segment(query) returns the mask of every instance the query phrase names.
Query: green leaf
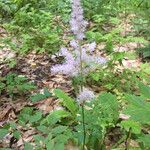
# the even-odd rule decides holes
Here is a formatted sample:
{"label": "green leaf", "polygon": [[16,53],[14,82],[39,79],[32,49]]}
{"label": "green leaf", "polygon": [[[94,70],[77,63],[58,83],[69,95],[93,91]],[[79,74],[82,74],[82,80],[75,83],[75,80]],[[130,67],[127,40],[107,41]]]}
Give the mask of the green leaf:
{"label": "green leaf", "polygon": [[108,114],[106,115],[109,116],[114,119],[117,120],[119,115],[118,110],[119,110],[118,106],[118,102],[116,96],[115,96],[110,93],[107,93],[106,92],[102,93],[98,98],[98,102],[96,103],[100,103],[99,104],[95,104],[95,105],[99,105],[100,104],[101,106],[102,112],[106,114],[104,115]]}
{"label": "green leaf", "polygon": [[47,88],[44,88],[44,94],[36,94],[31,96],[30,98],[32,102],[37,102],[43,100],[52,96],[52,93],[49,92]]}
{"label": "green leaf", "polygon": [[70,137],[64,134],[60,134],[55,137],[55,140],[57,143],[61,143],[66,144],[70,138]]}
{"label": "green leaf", "polygon": [[44,94],[47,98],[52,96],[52,93],[49,92],[47,88],[44,88]]}
{"label": "green leaf", "polygon": [[36,102],[46,99],[46,96],[42,94],[36,94],[32,96],[31,95],[31,100],[33,103]]}
{"label": "green leaf", "polygon": [[39,121],[42,117],[42,113],[40,112],[36,112],[34,115],[29,118],[30,123],[33,123]]}
{"label": "green leaf", "polygon": [[7,129],[0,129],[0,139],[1,139],[6,136],[9,132]]}
{"label": "green leaf", "polygon": [[142,124],[150,124],[150,116],[146,114],[150,114],[150,104],[149,102],[145,102],[141,97],[132,95],[127,95],[126,98],[129,102],[129,103],[128,107],[124,110],[124,113],[131,116],[131,119],[141,123]]}
{"label": "green leaf", "polygon": [[51,130],[52,134],[57,135],[55,134],[60,134],[67,130],[68,127],[66,126],[57,126],[59,127],[54,127],[56,128],[52,129],[52,132]]}
{"label": "green leaf", "polygon": [[12,129],[16,129],[17,127],[16,123],[14,122],[10,122],[9,124]]}
{"label": "green leaf", "polygon": [[33,150],[33,146],[29,143],[25,143],[24,150]]}
{"label": "green leaf", "polygon": [[64,143],[58,143],[58,141],[55,145],[55,150],[64,150]]}
{"label": "green leaf", "polygon": [[37,129],[45,134],[47,134],[48,130],[49,129],[45,126],[41,125],[42,126],[38,126]]}
{"label": "green leaf", "polygon": [[121,127],[125,129],[126,131],[130,131],[129,130],[131,127],[131,132],[132,132],[136,134],[140,134],[141,132],[141,125],[139,123],[132,120],[126,120],[124,121],[123,121],[120,123]]}
{"label": "green leaf", "polygon": [[19,131],[15,131],[14,130],[13,135],[18,141],[20,137],[20,135],[21,135]]}
{"label": "green leaf", "polygon": [[63,118],[71,116],[69,115],[71,114],[63,110],[57,110],[53,112],[46,117],[46,121],[47,121],[49,125],[53,125],[59,121]]}
{"label": "green leaf", "polygon": [[46,150],[54,150],[54,140],[51,140],[47,142],[46,145]]}
{"label": "green leaf", "polygon": [[46,149],[49,150],[53,150],[54,148],[54,143],[55,143],[53,138],[52,140],[52,134],[50,132],[47,138],[46,139],[46,143],[45,141],[46,145]]}
{"label": "green leaf", "polygon": [[76,116],[77,110],[77,105],[75,104],[75,100],[70,97],[65,93],[61,90],[59,89],[55,89],[54,92],[56,96],[57,97],[59,97],[57,98],[64,100],[62,102],[65,107],[71,112],[73,116]]}
{"label": "green leaf", "polygon": [[91,74],[93,80],[95,81],[99,81],[101,78],[101,77],[100,73],[95,73]]}
{"label": "green leaf", "polygon": [[33,137],[36,142],[39,143],[43,142],[44,144],[45,140],[45,137],[40,135],[34,135]]}
{"label": "green leaf", "polygon": [[147,148],[145,147],[150,148],[150,134],[147,135],[143,135],[138,138],[138,141],[143,143],[144,147]]}
{"label": "green leaf", "polygon": [[139,85],[140,91],[142,95],[146,98],[150,99],[150,87],[145,85],[144,84],[140,82]]}

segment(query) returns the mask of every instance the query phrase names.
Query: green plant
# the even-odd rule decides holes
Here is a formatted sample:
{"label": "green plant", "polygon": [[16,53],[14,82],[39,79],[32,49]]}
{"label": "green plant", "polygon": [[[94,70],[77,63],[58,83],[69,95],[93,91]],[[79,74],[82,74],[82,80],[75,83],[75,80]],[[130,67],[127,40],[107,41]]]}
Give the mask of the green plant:
{"label": "green plant", "polygon": [[0,3],[0,21],[4,20],[3,19],[3,18],[7,19],[11,17],[15,12],[16,11],[16,7],[15,3],[10,0],[1,0]]}
{"label": "green plant", "polygon": [[142,55],[143,58],[149,58],[150,56],[150,45],[147,46],[142,48],[137,49],[137,52],[141,55]]}
{"label": "green plant", "polygon": [[[112,145],[113,148],[117,148],[117,146],[123,142],[125,142],[125,148],[130,150],[130,143],[131,139],[138,142],[140,147],[144,150],[149,148],[148,140],[150,136],[146,134],[150,122],[150,118],[144,114],[149,114],[149,102],[142,99],[149,98],[149,96],[147,93],[150,89],[149,87],[139,83],[141,93],[141,97],[133,95],[127,95],[126,98],[129,102],[122,112],[131,117],[127,120],[119,121],[119,103],[116,96],[105,92],[99,95],[94,101],[88,102],[84,104],[84,111],[85,117],[84,121],[86,133],[85,145],[87,149],[91,150],[104,149],[106,145],[105,141],[106,142],[114,129],[120,127],[119,132],[121,136],[121,140],[117,139],[116,144]],[[34,147],[35,149],[42,148],[49,150],[50,149],[64,149],[66,145],[70,142],[75,143],[72,145],[77,145],[82,148],[83,139],[82,116],[82,106],[76,104],[75,99],[72,98],[59,89],[54,89],[54,95],[46,89],[43,95],[43,99],[40,94],[34,95],[34,102],[50,97],[56,97],[60,100],[60,104],[64,107],[60,110],[56,110],[45,115],[40,111],[32,107],[27,107],[22,110],[18,116],[18,121],[15,123],[9,123],[3,127],[0,131],[1,139],[8,133],[14,136],[14,138],[19,139],[22,135],[20,131],[17,131],[18,125],[23,127],[27,129],[32,127],[32,128],[36,129],[36,133],[33,137],[35,145]],[[32,144],[28,143],[24,143],[25,148],[29,147],[33,148]]]}
{"label": "green plant", "polygon": [[20,95],[25,94],[31,90],[35,89],[35,87],[30,81],[29,83],[27,78],[23,76],[19,76],[13,73],[8,73],[6,77],[1,77],[0,84],[0,93],[5,92],[7,92],[8,95],[13,96],[13,95],[18,94]]}
{"label": "green plant", "polygon": [[[147,128],[150,124],[150,117],[146,115],[150,113],[149,106],[150,108],[150,104],[149,101],[147,101],[150,97],[149,93],[150,91],[150,87],[143,84],[144,83],[139,83],[140,92],[141,94],[140,96],[130,95],[126,95],[126,99],[128,102],[128,106],[124,109],[124,113],[130,116],[130,119],[126,121],[122,121],[121,124],[122,127],[125,128],[126,131],[129,132],[130,136],[130,139],[135,138],[138,142],[139,140],[140,147],[143,149],[148,149],[150,148],[148,143],[147,142],[148,139],[150,139],[148,133],[148,128]],[[132,136],[135,135],[137,136]],[[129,147],[129,142],[128,145]]]}
{"label": "green plant", "polygon": [[[5,24],[6,29],[10,32],[11,32],[11,36],[16,36],[16,44],[14,45],[10,44],[13,42],[10,40],[9,44],[12,49],[22,54],[24,54],[31,50],[35,50],[39,52],[43,52],[54,53],[59,49],[59,46],[61,42],[59,39],[60,28],[58,26],[55,26],[55,23],[53,17],[54,17],[51,13],[43,11],[44,10],[37,10],[33,9],[29,12],[28,13],[27,8],[24,7],[16,13],[12,22],[8,24]],[[9,42],[5,43],[8,44],[8,43]]]}

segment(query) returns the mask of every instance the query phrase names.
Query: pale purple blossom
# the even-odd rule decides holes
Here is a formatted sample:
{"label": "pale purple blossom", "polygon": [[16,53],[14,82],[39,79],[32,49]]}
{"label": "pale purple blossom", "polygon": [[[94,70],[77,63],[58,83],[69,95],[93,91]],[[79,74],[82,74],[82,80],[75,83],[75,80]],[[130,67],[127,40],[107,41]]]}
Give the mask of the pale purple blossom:
{"label": "pale purple blossom", "polygon": [[77,69],[75,65],[70,63],[71,64],[67,63],[65,64],[61,64],[52,66],[51,71],[52,73],[57,74],[57,73],[64,74],[70,76],[77,76],[79,73],[78,67]]}
{"label": "pale purple blossom", "polygon": [[72,9],[71,18],[70,22],[71,30],[74,34],[78,40],[84,40],[82,39],[86,36],[84,34],[86,26],[88,25],[87,21],[84,20],[83,13],[83,9],[82,9],[80,0],[73,0],[72,3]]}
{"label": "pale purple blossom", "polygon": [[97,67],[105,64],[108,61],[104,58],[99,56],[95,56],[88,54],[86,48],[82,48],[82,53],[81,60],[80,59],[80,53],[78,49],[75,49],[74,53],[65,48],[62,48],[59,53],[59,55],[64,56],[65,59],[63,63],[52,66],[51,71],[53,74],[57,74],[58,73],[67,75],[72,77],[80,74],[80,64],[82,60],[83,66],[83,72],[84,74],[88,74],[90,71],[94,71],[96,68]]}
{"label": "pale purple blossom", "polygon": [[71,63],[72,65],[74,62],[74,58],[71,52],[67,50],[69,49],[65,48],[61,48],[60,53],[59,54],[65,57],[66,62],[69,64]]}
{"label": "pale purple blossom", "polygon": [[78,42],[75,40],[71,40],[70,42],[70,46],[75,49],[77,49],[79,46]]}
{"label": "pale purple blossom", "polygon": [[94,56],[93,53],[95,51],[96,47],[96,43],[94,42],[85,46],[81,46],[81,40],[83,40],[84,36],[84,32],[87,25],[87,23],[84,19],[83,14],[83,10],[81,6],[80,0],[73,0],[72,7],[71,19],[70,21],[71,29],[76,37],[76,40],[74,40],[70,41],[70,45],[73,49],[74,50],[69,50],[66,48],[61,48],[61,49],[58,54],[61,56],[63,56],[65,60],[64,61],[62,64],[59,64],[52,66],[51,71],[52,73],[56,74],[58,73],[67,75],[73,77],[79,75],[81,72],[80,67],[82,61],[83,69],[84,70],[82,70],[84,74],[88,74],[90,71],[94,71],[98,65],[99,66],[102,65],[106,63],[106,59],[102,57]]}
{"label": "pale purple blossom", "polygon": [[93,53],[95,51],[96,47],[96,42],[95,42],[88,44],[88,49],[90,53]]}
{"label": "pale purple blossom", "polygon": [[95,98],[95,96],[94,92],[90,90],[87,88],[83,87],[83,90],[79,92],[79,95],[77,96],[77,100],[79,103],[80,104],[84,103],[86,101],[90,101]]}
{"label": "pale purple blossom", "polygon": [[100,65],[105,65],[107,63],[107,59],[103,57],[98,57],[97,59],[97,63],[102,64]]}

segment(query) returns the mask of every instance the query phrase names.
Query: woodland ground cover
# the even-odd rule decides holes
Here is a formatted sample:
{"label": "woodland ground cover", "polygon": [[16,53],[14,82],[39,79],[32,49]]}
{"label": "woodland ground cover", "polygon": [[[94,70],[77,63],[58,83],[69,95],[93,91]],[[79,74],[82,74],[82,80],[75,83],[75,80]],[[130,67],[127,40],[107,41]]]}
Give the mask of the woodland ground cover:
{"label": "woodland ground cover", "polygon": [[4,150],[8,149],[25,150],[33,149],[40,150],[76,150],[81,149],[86,150],[146,150],[150,149],[150,102],[150,48],[149,44],[150,34],[150,2],[147,0],[68,0],[0,0],[0,106],[0,149]]}

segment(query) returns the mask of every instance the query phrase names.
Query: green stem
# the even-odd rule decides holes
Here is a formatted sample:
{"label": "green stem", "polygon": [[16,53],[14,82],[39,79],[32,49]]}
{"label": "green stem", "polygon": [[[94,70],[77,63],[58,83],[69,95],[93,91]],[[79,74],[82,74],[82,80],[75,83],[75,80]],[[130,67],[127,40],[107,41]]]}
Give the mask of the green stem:
{"label": "green stem", "polygon": [[85,126],[85,121],[84,108],[84,103],[82,106],[82,118],[83,132],[83,150],[84,150],[85,146],[86,133]]}
{"label": "green stem", "polygon": [[81,41],[79,41],[79,45],[80,59],[80,74],[81,80],[80,84],[81,92],[83,91],[83,65],[82,58],[82,54]]}
{"label": "green stem", "polygon": [[130,128],[125,142],[125,146],[126,146],[125,150],[129,150],[131,137],[131,132],[132,128]]}
{"label": "green stem", "polygon": [[[80,89],[82,93],[83,90],[83,68],[82,55],[82,51],[81,42],[79,39],[79,44],[80,58],[80,78],[81,76]],[[85,142],[86,136],[85,123],[84,107],[84,101],[82,105],[81,103],[82,109],[82,118],[83,132],[83,150],[85,149]]]}

